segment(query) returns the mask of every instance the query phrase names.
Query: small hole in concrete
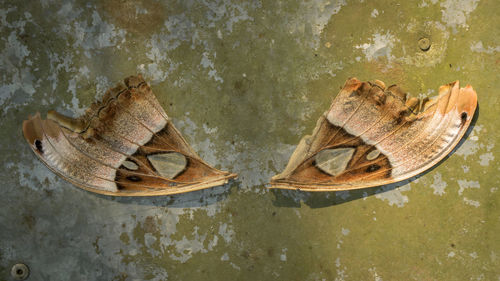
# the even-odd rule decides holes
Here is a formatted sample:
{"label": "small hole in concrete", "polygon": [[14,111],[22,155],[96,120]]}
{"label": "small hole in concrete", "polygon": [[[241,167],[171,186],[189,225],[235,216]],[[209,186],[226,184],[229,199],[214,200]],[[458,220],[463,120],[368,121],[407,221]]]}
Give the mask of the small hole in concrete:
{"label": "small hole in concrete", "polygon": [[19,263],[14,265],[13,266],[11,270],[11,276],[16,280],[25,280],[29,275],[29,269],[25,264]]}
{"label": "small hole in concrete", "polygon": [[418,43],[418,47],[423,51],[427,51],[429,50],[431,46],[431,42],[429,38],[424,37],[424,38],[419,39]]}

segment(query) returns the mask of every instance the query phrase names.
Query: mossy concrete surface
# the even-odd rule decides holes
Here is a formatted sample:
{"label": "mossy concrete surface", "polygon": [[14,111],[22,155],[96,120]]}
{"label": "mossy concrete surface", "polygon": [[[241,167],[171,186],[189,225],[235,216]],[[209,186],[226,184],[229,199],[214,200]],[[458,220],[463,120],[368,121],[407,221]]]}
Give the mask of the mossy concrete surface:
{"label": "mossy concrete surface", "polygon": [[[153,0],[63,1],[2,1],[0,7],[0,124],[2,165],[0,207],[0,280],[11,280],[10,269],[18,261],[27,264],[32,272],[28,280],[480,280],[500,280],[500,158],[498,125],[500,102],[496,84],[500,79],[500,2],[493,0],[471,0],[365,1],[361,0],[299,1],[157,1]],[[281,171],[302,135],[311,133],[317,119],[326,110],[346,79],[354,76],[362,80],[380,79],[388,84],[397,84],[416,97],[435,96],[439,86],[459,79],[462,86],[470,83],[478,93],[479,109],[469,134],[449,158],[421,176],[398,184],[348,192],[314,193],[265,189],[271,176]],[[30,114],[54,109],[75,117],[116,82],[135,73],[143,74],[172,120],[192,146],[211,165],[240,174],[238,179],[225,186],[185,194],[152,198],[112,198],[83,191],[52,174],[29,149],[22,136],[21,123]],[[421,38],[430,41],[430,48],[423,52],[419,46]]]}

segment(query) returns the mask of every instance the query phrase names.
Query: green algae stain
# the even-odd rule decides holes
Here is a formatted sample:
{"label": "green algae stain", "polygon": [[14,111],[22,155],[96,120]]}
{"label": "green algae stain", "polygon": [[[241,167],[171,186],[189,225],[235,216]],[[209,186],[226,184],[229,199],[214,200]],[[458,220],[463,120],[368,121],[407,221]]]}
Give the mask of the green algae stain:
{"label": "green algae stain", "polygon": [[129,245],[130,243],[130,238],[128,234],[129,233],[124,232],[120,235],[120,239],[124,244]]}

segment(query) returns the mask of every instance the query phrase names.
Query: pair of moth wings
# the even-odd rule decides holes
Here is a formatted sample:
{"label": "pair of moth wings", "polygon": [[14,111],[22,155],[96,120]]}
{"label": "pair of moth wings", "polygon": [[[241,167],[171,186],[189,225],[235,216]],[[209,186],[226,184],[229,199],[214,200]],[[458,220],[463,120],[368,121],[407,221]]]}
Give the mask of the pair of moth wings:
{"label": "pair of moth wings", "polygon": [[[408,97],[396,84],[387,88],[381,80],[370,83],[351,78],[347,81],[327,112],[319,119],[312,135],[302,138],[284,171],[271,179],[271,187],[315,191],[348,190],[388,184],[412,177],[430,168],[452,151],[466,131],[472,119],[477,103],[477,96],[471,86],[460,89],[458,81],[440,87],[438,98],[420,100]],[[153,94],[149,86],[140,75],[126,78],[124,82],[107,91],[102,101],[92,104],[83,116],[73,119],[49,110],[46,121],[41,118],[39,113],[23,122],[23,133],[33,151],[51,170],[70,182],[86,190],[107,195],[130,196],[148,196],[174,194],[197,190],[225,184],[237,175],[213,168],[201,159],[177,130]]]}

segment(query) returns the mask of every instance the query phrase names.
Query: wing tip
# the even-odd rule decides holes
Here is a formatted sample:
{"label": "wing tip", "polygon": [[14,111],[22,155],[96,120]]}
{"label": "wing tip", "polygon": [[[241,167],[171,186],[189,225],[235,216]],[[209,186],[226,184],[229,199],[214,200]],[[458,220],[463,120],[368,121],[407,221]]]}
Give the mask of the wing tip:
{"label": "wing tip", "polygon": [[363,82],[359,80],[355,77],[351,77],[347,79],[344,85],[343,90],[348,91],[354,91],[358,89],[362,84]]}
{"label": "wing tip", "polygon": [[[467,128],[473,117],[477,104],[477,92],[468,84],[461,89],[459,79],[439,87],[439,95],[432,100],[427,98],[422,100],[421,111],[426,111],[434,104],[438,103],[439,108],[446,113],[453,110],[454,118],[458,110],[458,117],[462,119],[463,126]],[[271,189],[296,189],[304,191],[329,191],[353,189],[363,188],[382,185],[389,183],[399,182],[421,173],[433,166],[443,158],[435,158],[437,159],[423,169],[414,174],[408,174],[407,177],[395,179],[391,178],[387,181],[378,181],[367,184],[359,185],[326,185],[304,182],[301,178],[290,181],[288,176],[283,173],[273,176],[269,183]],[[354,78],[348,78],[343,89],[345,91],[356,90],[355,86],[364,83]],[[377,81],[373,83],[381,87]],[[450,151],[447,151],[444,156],[448,155]],[[453,148],[456,144],[449,147]],[[468,115],[464,114],[465,111]],[[462,135],[460,135],[459,140]]]}
{"label": "wing tip", "polygon": [[457,80],[440,86],[438,90],[439,95],[439,99],[446,95],[447,95],[455,89],[458,89],[459,85],[459,81]]}
{"label": "wing tip", "polygon": [[474,113],[477,106],[477,94],[476,92],[470,84],[467,84],[464,88],[460,88],[459,93],[459,100],[457,108],[459,112],[467,112],[471,119]]}
{"label": "wing tip", "polygon": [[133,88],[138,87],[141,83],[145,83],[145,81],[142,75],[140,73],[135,76],[133,75],[128,77],[124,79],[124,82],[127,87],[131,87]]}
{"label": "wing tip", "polygon": [[37,122],[41,121],[41,116],[39,112],[36,112],[33,116],[31,115],[28,116],[28,119],[24,120],[23,121],[22,125],[22,129],[24,137],[26,140],[30,145],[34,145],[35,140],[40,138],[41,137],[40,132],[37,128],[35,122]]}

